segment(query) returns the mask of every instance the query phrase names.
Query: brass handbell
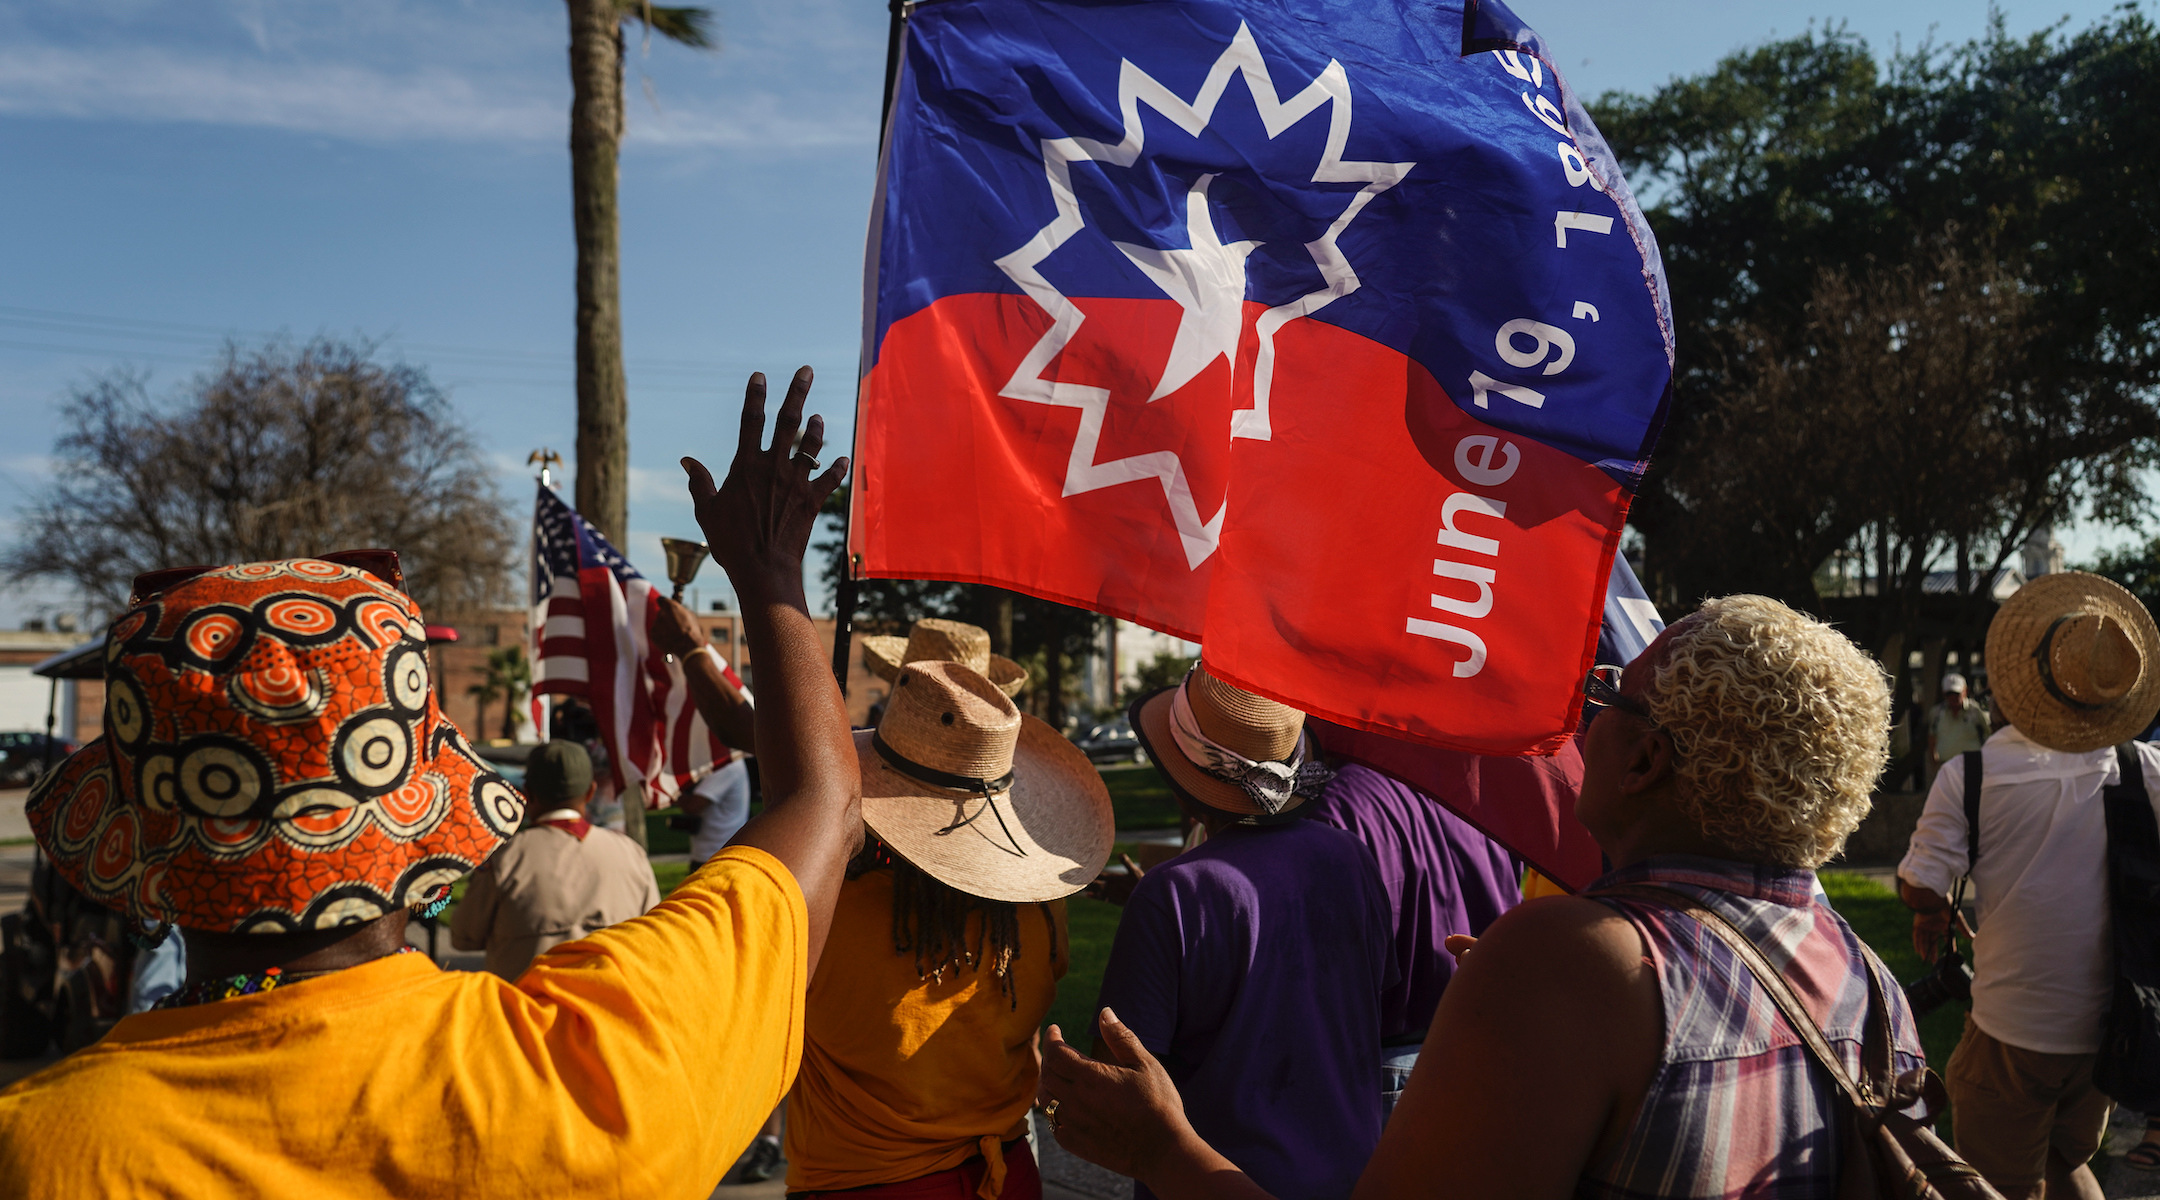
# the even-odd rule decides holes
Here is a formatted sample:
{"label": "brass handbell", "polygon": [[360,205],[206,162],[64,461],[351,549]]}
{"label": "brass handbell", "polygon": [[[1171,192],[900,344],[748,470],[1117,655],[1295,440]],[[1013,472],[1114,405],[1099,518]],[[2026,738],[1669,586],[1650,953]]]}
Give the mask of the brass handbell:
{"label": "brass handbell", "polygon": [[701,542],[662,536],[660,540],[666,557],[667,574],[674,587],[672,598],[678,603],[682,602],[686,588],[695,578],[708,553],[708,546]]}

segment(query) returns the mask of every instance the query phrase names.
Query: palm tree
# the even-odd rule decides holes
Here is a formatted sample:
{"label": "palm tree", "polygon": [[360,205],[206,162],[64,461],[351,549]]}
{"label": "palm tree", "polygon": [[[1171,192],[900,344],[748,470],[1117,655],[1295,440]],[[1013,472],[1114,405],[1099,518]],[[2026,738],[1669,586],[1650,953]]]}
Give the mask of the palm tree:
{"label": "palm tree", "polygon": [[513,644],[489,652],[482,681],[469,687],[467,693],[475,697],[476,709],[475,730],[484,733],[486,707],[499,697],[504,703],[501,737],[514,740],[525,716],[517,707],[518,701],[529,689],[531,681],[531,665],[521,645]]}
{"label": "palm tree", "polygon": [[620,317],[617,176],[619,148],[624,128],[624,24],[634,21],[672,42],[699,49],[712,47],[710,9],[656,5],[637,0],[567,0],[570,29],[569,57],[573,90],[570,138],[576,246],[576,381],[577,413],[575,501],[579,513],[619,547],[627,542],[627,402]]}
{"label": "palm tree", "polygon": [[501,687],[490,672],[482,681],[467,687],[467,693],[475,699],[475,719],[471,729],[471,739],[476,742],[485,740],[486,709],[501,695]]}

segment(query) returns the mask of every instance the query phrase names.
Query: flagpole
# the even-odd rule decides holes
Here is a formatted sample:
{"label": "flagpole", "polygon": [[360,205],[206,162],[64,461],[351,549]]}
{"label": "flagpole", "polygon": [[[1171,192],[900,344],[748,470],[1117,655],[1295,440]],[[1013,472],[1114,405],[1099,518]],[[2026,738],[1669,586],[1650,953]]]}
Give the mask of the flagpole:
{"label": "flagpole", "polygon": [[[563,464],[563,458],[551,449],[543,447],[529,454],[527,466],[539,465],[537,481],[542,489],[553,489],[554,483],[551,468]],[[552,707],[535,691],[527,698],[534,719],[536,740],[544,744],[550,739],[552,732]],[[531,610],[539,606],[528,603],[528,639],[527,654],[532,674],[538,675],[544,618]],[[528,597],[537,586],[538,565],[534,555],[538,540],[538,511],[535,507],[532,532],[528,540]],[[533,685],[536,689],[540,680],[535,679]]]}
{"label": "flagpole", "polygon": [[[855,557],[852,548],[852,512],[859,490],[856,479],[850,479],[850,500],[841,513],[841,572],[836,583],[832,667],[843,698],[847,697],[852,624],[857,598]],[[889,20],[878,162],[882,168],[903,39],[907,0],[888,0]],[[857,478],[860,474],[859,447],[861,379],[869,364],[865,361],[859,364],[856,418],[851,424],[850,460]]]}

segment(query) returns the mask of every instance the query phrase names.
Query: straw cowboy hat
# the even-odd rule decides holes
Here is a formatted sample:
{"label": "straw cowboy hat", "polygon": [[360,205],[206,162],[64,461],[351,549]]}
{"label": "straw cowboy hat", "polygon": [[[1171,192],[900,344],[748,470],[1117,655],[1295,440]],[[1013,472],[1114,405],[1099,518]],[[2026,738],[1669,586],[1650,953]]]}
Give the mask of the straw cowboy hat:
{"label": "straw cowboy hat", "polygon": [[1008,902],[1041,902],[1072,895],[1097,877],[1109,856],[1115,820],[1106,786],[1084,754],[1044,722],[1022,715],[1002,690],[976,671],[951,661],[921,661],[899,667],[879,728],[855,733],[862,778],[862,811],[866,822],[890,850],[945,884],[977,897]]}
{"label": "straw cowboy hat", "polygon": [[915,622],[907,636],[866,636],[861,640],[865,667],[888,682],[896,682],[904,664],[926,661],[955,661],[986,677],[1008,696],[1015,695],[1028,684],[1028,670],[1009,658],[991,653],[988,632],[979,626],[942,619],[927,619]]}
{"label": "straw cowboy hat", "polygon": [[286,933],[355,923],[447,897],[452,882],[479,866],[519,828],[526,800],[474,751],[436,705],[421,614],[407,596],[361,569],[316,559],[245,563],[202,572],[132,606],[107,632],[105,734],[62,762],[34,787],[24,806],[34,834],[60,874],[92,900],[139,919],[216,932]]}
{"label": "straw cowboy hat", "polygon": [[1316,745],[1304,736],[1304,713],[1224,683],[1196,663],[1180,685],[1151,693],[1133,703],[1128,718],[1153,764],[1187,797],[1221,811],[1251,816],[1282,816],[1314,797],[1333,774],[1319,759]]}
{"label": "straw cowboy hat", "polygon": [[2003,604],[1989,627],[1985,657],[1995,698],[2009,721],[2037,743],[2066,752],[2087,752],[2126,741],[2150,725],[2160,707],[2160,629],[2138,599],[2114,581],[2081,571],[2045,575],[2024,585]]}

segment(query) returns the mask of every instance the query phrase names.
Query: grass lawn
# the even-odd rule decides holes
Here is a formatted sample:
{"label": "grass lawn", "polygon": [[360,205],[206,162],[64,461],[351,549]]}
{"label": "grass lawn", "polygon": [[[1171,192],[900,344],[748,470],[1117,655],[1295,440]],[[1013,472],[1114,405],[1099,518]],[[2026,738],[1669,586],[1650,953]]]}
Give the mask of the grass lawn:
{"label": "grass lawn", "polygon": [[1117,829],[1173,829],[1180,827],[1180,812],[1167,784],[1150,764],[1125,764],[1098,768],[1112,798]]}
{"label": "grass lawn", "polygon": [[[1892,890],[1865,877],[1830,870],[1821,874],[1822,885],[1837,910],[1902,983],[1920,978],[1926,967],[1911,945],[1912,915]],[[1941,1007],[1918,1023],[1928,1065],[1940,1075],[1946,1072],[1950,1056],[1961,1037],[1968,1006],[1954,1002]],[[1947,1105],[1936,1127],[1945,1140],[1951,1136]]]}
{"label": "grass lawn", "polygon": [[667,895],[687,877],[692,867],[686,862],[652,863],[659,890],[663,896]]}
{"label": "grass lawn", "polygon": [[1092,1040],[1096,1002],[1103,972],[1123,909],[1105,902],[1077,896],[1068,899],[1068,931],[1071,959],[1046,1022],[1059,1025],[1066,1039],[1086,1051]]}
{"label": "grass lawn", "polygon": [[[687,853],[690,848],[690,833],[668,828],[668,818],[680,814],[680,809],[670,808],[663,810],[651,810],[646,813],[647,849],[650,854],[675,853]],[[663,892],[667,888],[663,882]]]}

